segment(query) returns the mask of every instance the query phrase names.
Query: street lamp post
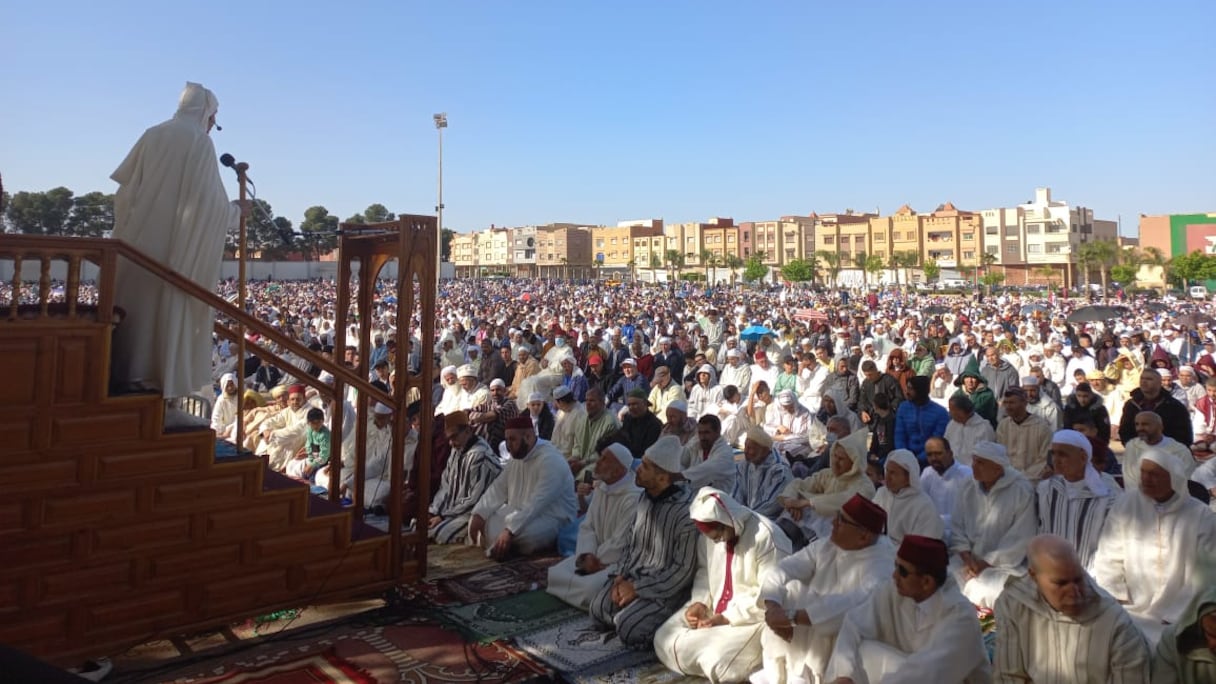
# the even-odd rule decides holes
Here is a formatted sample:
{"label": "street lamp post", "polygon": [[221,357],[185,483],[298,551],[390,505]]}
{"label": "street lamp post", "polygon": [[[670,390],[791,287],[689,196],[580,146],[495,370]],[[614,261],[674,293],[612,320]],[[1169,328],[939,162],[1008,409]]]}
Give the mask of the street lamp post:
{"label": "street lamp post", "polygon": [[448,125],[446,112],[433,114],[434,123],[438,133],[438,196],[436,209],[438,226],[437,245],[437,268],[441,264],[443,225],[443,155],[442,132]]}

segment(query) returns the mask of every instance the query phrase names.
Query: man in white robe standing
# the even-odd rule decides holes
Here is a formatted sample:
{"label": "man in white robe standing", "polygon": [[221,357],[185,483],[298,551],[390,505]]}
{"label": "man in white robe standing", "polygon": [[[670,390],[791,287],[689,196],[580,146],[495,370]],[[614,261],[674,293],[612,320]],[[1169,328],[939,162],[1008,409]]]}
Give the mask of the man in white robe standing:
{"label": "man in white robe standing", "polygon": [[503,561],[512,552],[527,555],[554,546],[559,529],[576,517],[578,507],[571,470],[559,451],[550,442],[537,438],[530,418],[525,415],[516,417],[507,422],[505,443],[511,459],[475,507],[468,528],[469,540],[486,548],[487,556]]}
{"label": "man in white robe standing", "polygon": [[258,455],[267,457],[271,469],[280,472],[284,470],[287,464],[304,445],[307,429],[307,414],[309,407],[305,402],[305,387],[301,385],[293,385],[288,390],[288,406],[270,417],[260,425],[261,440],[256,451]]}
{"label": "man in white robe standing", "polygon": [[1036,500],[1033,486],[1011,463],[1002,445],[994,442],[980,442],[973,450],[973,482],[963,490],[952,519],[951,568],[957,582],[968,599],[981,608],[991,608],[1009,576],[1025,574],[1025,546],[1037,532]]}
{"label": "man in white robe standing", "polygon": [[939,683],[986,684],[991,681],[991,670],[982,641],[980,627],[974,606],[962,595],[953,579],[948,576],[946,545],[939,540],[908,534],[897,551],[892,582],[883,584],[867,601],[846,615],[823,681],[838,684],[916,684]]}
{"label": "man in white robe standing", "polygon": [[603,449],[592,468],[597,482],[585,517],[579,526],[575,553],[548,570],[547,592],[581,609],[588,609],[591,600],[609,581],[629,537],[639,496],[642,490],[636,483],[632,470],[633,457],[626,446],[614,442]]}
{"label": "man in white robe standing", "polygon": [[1142,633],[1118,602],[1094,583],[1069,540],[1053,535],[1040,535],[1028,544],[1028,575],[1010,580],[997,602],[994,611],[997,622],[994,670],[995,681],[1001,684],[1027,682],[1038,684],[1149,684],[1151,661],[1148,645]]}
{"label": "man in white robe standing", "polygon": [[845,613],[860,605],[888,579],[896,549],[883,533],[888,519],[883,509],[860,495],[854,495],[841,509],[834,521],[831,535],[817,540],[779,563],[777,569],[762,578],[761,598],[765,605],[766,628],[761,637],[764,668],[750,677],[753,684],[796,684],[820,681],[827,666]]}
{"label": "man in white robe standing", "polygon": [[761,634],[764,613],[759,596],[761,577],[776,570],[778,562],[790,553],[791,545],[784,533],[771,521],[740,505],[725,492],[706,486],[698,491],[690,507],[690,515],[700,532],[697,569],[689,601],[665,621],[654,637],[656,655],[669,669],[687,675],[704,677],[713,682],[734,682],[744,680],[761,662]]}
{"label": "man in white robe standing", "polygon": [[1124,605],[1154,648],[1167,624],[1177,623],[1194,596],[1203,586],[1202,563],[1216,557],[1216,514],[1188,493],[1184,468],[1172,454],[1150,449],[1141,456],[1139,491],[1128,491],[1109,513],[1093,563],[1094,579]]}
{"label": "man in white robe standing", "polygon": [[[147,130],[111,177],[120,186],[115,196],[113,236],[211,292],[219,280],[222,252],[227,232],[236,228],[241,212],[248,214],[250,203],[229,202],[222,182],[214,146],[209,136],[219,105],[214,94],[199,84],[188,82],[180,97],[175,117]],[[139,267],[120,258],[115,279],[115,303],[127,313],[114,331],[111,382],[144,384],[158,387],[165,397],[183,397],[211,385],[212,309]]]}

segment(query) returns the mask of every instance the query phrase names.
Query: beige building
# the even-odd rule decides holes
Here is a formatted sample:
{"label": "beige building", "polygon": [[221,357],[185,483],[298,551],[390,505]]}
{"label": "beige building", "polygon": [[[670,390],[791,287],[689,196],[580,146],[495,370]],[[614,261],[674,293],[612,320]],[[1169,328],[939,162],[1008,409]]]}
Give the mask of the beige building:
{"label": "beige building", "polygon": [[988,210],[981,213],[984,236],[983,250],[997,260],[993,263],[1005,274],[1005,283],[1010,285],[1053,284],[1070,287],[1082,281],[1077,264],[1077,255],[1081,245],[1098,239],[1117,240],[1117,223],[1113,221],[1095,220],[1092,209],[1053,199],[1050,188],[1036,188],[1034,198],[1013,208]]}
{"label": "beige building", "polygon": [[649,220],[620,222],[615,226],[602,226],[592,228],[592,259],[600,263],[600,275],[604,277],[617,277],[634,276],[638,268],[649,268],[649,256],[644,263],[634,252],[635,240],[664,236],[664,227],[662,218]]}
{"label": "beige building", "polygon": [[549,278],[574,279],[590,279],[593,274],[592,228],[566,223],[556,223],[536,227],[536,265],[539,276]]}
{"label": "beige building", "polygon": [[478,273],[479,254],[478,250],[480,233],[457,233],[452,236],[450,244],[450,255],[457,277],[475,277]]}
{"label": "beige building", "polygon": [[762,255],[761,263],[775,270],[792,261],[808,258],[808,245],[814,245],[813,237],[815,230],[816,216],[811,216],[783,216],[777,220],[748,222],[741,224],[741,230],[747,232],[747,244],[741,246],[740,256],[745,259],[755,255]]}

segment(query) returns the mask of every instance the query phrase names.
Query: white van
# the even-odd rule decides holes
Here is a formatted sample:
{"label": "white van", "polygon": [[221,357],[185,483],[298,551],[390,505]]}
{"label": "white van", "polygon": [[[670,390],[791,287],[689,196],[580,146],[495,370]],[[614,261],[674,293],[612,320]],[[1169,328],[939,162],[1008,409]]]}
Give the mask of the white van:
{"label": "white van", "polygon": [[1206,287],[1207,286],[1198,285],[1189,287],[1189,296],[1193,299],[1205,300],[1208,295],[1208,291]]}

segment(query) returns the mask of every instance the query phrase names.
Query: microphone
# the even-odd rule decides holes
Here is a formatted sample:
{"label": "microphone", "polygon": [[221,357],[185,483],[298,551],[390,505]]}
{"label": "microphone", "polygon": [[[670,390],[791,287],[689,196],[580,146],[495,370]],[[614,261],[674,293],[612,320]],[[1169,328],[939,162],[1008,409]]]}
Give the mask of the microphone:
{"label": "microphone", "polygon": [[233,169],[239,179],[250,166],[244,162],[236,162],[234,156],[228,153],[225,153],[220,156],[219,160],[222,165]]}

